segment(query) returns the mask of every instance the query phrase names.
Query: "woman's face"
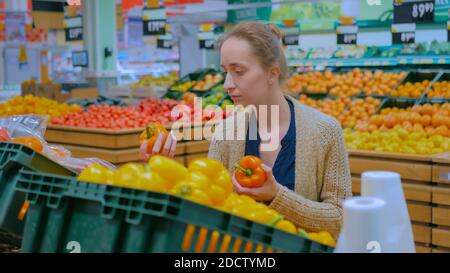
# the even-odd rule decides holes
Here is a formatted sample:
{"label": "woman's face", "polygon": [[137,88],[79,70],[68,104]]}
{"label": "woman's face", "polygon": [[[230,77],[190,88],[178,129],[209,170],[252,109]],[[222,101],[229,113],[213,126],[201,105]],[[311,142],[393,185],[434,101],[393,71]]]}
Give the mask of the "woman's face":
{"label": "woman's face", "polygon": [[262,66],[259,60],[252,51],[249,43],[244,40],[236,38],[228,38],[222,45],[220,53],[221,57],[221,67],[226,74],[224,88],[230,96],[235,104],[239,104],[245,106],[253,104],[254,105],[260,105],[268,95],[269,89],[268,73]]}

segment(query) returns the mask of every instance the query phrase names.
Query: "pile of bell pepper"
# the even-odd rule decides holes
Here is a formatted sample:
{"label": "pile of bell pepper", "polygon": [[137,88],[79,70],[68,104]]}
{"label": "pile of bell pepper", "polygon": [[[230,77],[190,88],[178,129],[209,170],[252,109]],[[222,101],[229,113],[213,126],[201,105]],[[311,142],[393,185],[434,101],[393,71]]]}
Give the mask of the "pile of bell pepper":
{"label": "pile of bell pepper", "polygon": [[182,197],[195,202],[209,206],[222,206],[233,188],[230,175],[225,167],[217,160],[206,158],[198,159],[192,162],[187,168],[174,160],[163,156],[156,155],[151,158],[148,164],[144,165],[133,163],[128,163],[120,167],[117,171],[109,169],[102,165],[98,164],[93,164],[89,166],[79,175],[78,179],[83,181],[146,190],[168,193]]}
{"label": "pile of bell pepper", "polygon": [[148,164],[143,165],[135,163],[128,163],[122,166],[117,170],[112,170],[96,163],[89,166],[79,175],[78,179],[82,181],[160,192],[171,194],[208,206],[213,207],[222,211],[263,224],[269,225],[284,231],[311,239],[332,246],[336,246],[333,237],[327,232],[323,231],[319,233],[308,233],[302,229],[297,229],[293,223],[287,220],[275,210],[262,203],[258,202],[246,195],[240,195],[233,192],[233,186],[229,172],[219,161],[208,158],[203,158],[195,160],[186,167],[174,160],[160,155],[151,156]]}

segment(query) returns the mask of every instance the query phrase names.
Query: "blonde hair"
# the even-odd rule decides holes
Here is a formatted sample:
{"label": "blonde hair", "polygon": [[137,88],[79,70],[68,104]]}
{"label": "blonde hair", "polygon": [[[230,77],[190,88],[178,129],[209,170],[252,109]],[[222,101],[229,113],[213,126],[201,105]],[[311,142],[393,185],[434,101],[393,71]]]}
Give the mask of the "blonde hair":
{"label": "blonde hair", "polygon": [[241,22],[223,36],[219,41],[218,47],[220,49],[225,41],[230,38],[238,38],[247,41],[250,45],[253,52],[263,65],[267,67],[271,66],[275,64],[279,66],[280,70],[279,82],[282,83],[288,78],[288,69],[286,59],[283,50],[281,41],[283,34],[274,24],[266,24],[259,22]]}

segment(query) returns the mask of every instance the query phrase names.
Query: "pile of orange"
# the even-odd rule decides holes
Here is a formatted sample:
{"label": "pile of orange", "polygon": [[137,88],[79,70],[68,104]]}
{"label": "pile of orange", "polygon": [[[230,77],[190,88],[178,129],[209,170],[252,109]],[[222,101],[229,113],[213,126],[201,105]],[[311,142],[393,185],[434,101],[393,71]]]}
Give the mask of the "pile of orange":
{"label": "pile of orange", "polygon": [[423,93],[426,89],[430,83],[430,81],[428,80],[423,80],[425,81],[413,83],[409,82],[408,82],[400,86],[395,90],[390,93],[390,96],[396,98],[401,97],[416,98],[420,98]]}
{"label": "pile of orange", "polygon": [[341,113],[343,113],[351,102],[350,98],[346,96],[335,99],[330,99],[328,98],[324,100],[315,100],[306,96],[307,95],[300,95],[299,100],[302,103],[309,106],[314,108],[328,115],[332,116],[337,119]]}
{"label": "pile of orange", "polygon": [[360,121],[355,128],[358,131],[367,131],[371,132],[375,130],[386,131],[393,128],[401,128],[405,129],[409,132],[424,132],[428,135],[440,135],[446,137],[450,137],[450,103],[441,104],[431,104],[417,105],[405,109],[393,108],[388,108],[382,109],[379,115],[371,116],[368,122]]}
{"label": "pile of orange", "polygon": [[348,105],[348,109],[341,114],[338,118],[338,120],[344,128],[354,128],[358,122],[365,121],[369,120],[371,116],[375,114],[381,103],[381,99],[376,99],[372,97],[367,97],[364,99],[358,99],[352,100],[350,104]]}
{"label": "pile of orange", "polygon": [[328,70],[323,72],[310,72],[293,75],[288,81],[285,87],[288,92],[299,93],[303,92],[312,93],[328,93],[333,96],[358,96],[362,90],[366,95],[386,95],[399,84],[402,79],[406,76],[405,72],[396,73],[392,72],[384,72],[380,70],[374,71],[363,71],[359,68],[356,68],[346,73],[337,74]]}
{"label": "pile of orange", "polygon": [[334,79],[335,74],[328,70],[324,72],[309,72],[300,74],[296,74],[291,77],[287,82],[287,87],[286,85],[287,90],[296,93],[306,92],[311,93],[329,93],[330,88],[334,86]]}
{"label": "pile of orange", "polygon": [[428,93],[427,96],[430,98],[450,98],[450,81],[440,81],[442,82],[438,82],[434,83],[431,89]]}
{"label": "pile of orange", "polygon": [[385,96],[399,84],[402,79],[406,76],[405,72],[398,73],[388,72],[384,72],[378,69],[375,73],[369,72],[368,76],[372,79],[366,83],[362,90],[364,94],[369,95],[376,95]]}
{"label": "pile of orange", "polygon": [[343,95],[351,96],[355,96],[359,95],[363,87],[371,80],[370,76],[369,71],[363,72],[359,68],[355,68],[350,72],[338,75],[336,75],[335,82],[335,86],[329,91],[330,95],[335,96],[345,96]]}
{"label": "pile of orange", "polygon": [[360,99],[360,98],[352,100],[347,96],[343,96],[336,99],[315,100],[310,98],[305,95],[301,95],[298,100],[304,104],[317,109],[320,111],[337,119],[344,128],[354,128],[359,121],[365,121],[369,120],[370,116],[376,113],[377,110],[381,103],[381,99],[376,99],[372,97],[367,97],[364,99]]}

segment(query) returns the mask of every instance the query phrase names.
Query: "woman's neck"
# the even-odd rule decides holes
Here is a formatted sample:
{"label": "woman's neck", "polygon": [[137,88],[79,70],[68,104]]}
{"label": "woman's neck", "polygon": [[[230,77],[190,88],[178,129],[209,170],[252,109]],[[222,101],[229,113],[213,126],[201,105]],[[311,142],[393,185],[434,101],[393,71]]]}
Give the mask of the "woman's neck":
{"label": "woman's neck", "polygon": [[[270,95],[258,106],[266,106],[267,108],[266,114],[262,111],[261,111],[260,107],[257,107],[258,124],[260,124],[262,119],[266,119],[267,129],[271,130],[272,126],[276,125],[280,125],[284,123],[290,121],[290,112],[289,105],[285,97],[280,88],[275,88],[269,92]],[[273,115],[278,116],[278,119],[272,119]]]}

